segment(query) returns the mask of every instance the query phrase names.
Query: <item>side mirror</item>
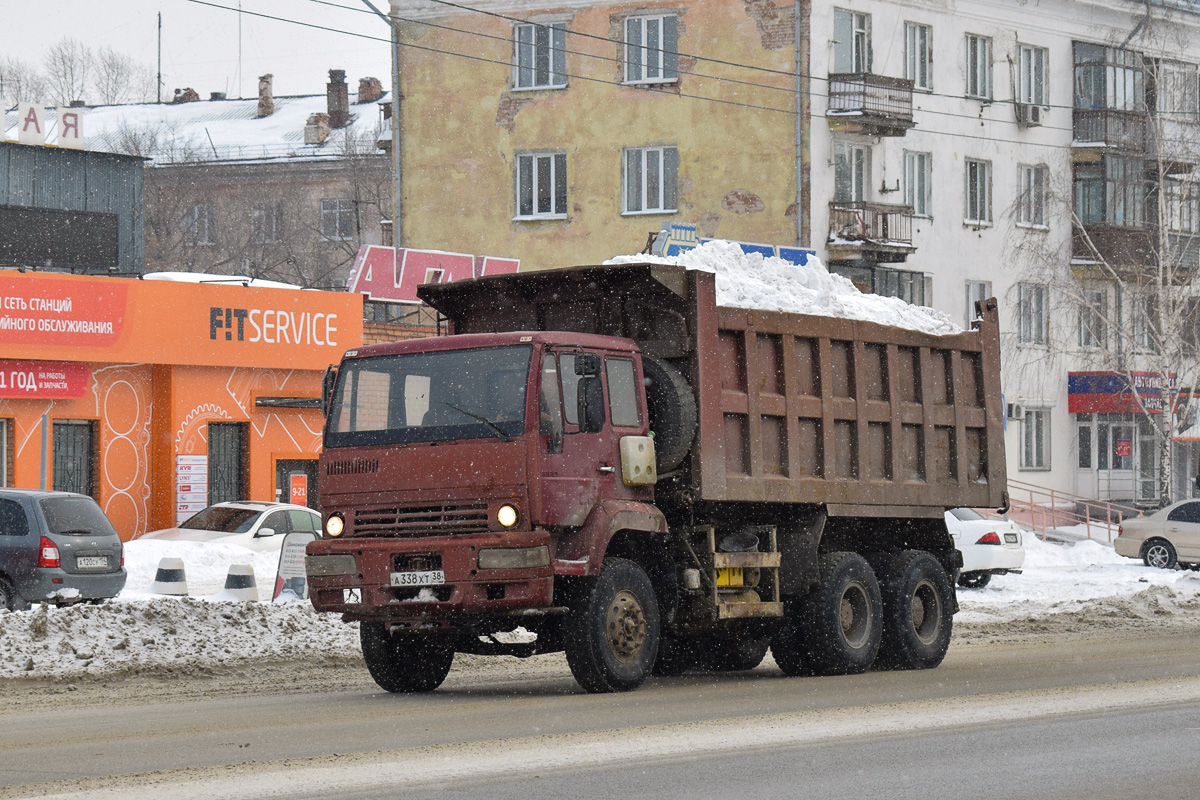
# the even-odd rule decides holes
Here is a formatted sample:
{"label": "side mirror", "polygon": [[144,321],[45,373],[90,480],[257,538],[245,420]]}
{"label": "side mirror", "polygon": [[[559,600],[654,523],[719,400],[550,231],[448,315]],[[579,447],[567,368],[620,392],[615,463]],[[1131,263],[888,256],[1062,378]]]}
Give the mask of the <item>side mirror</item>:
{"label": "side mirror", "polygon": [[577,404],[580,433],[596,433],[602,430],[605,418],[604,407],[603,389],[598,375],[584,375],[578,382],[578,390]]}
{"label": "side mirror", "polygon": [[271,536],[275,535],[275,530],[272,528],[267,528],[263,527],[265,528],[260,528],[256,534],[256,537],[264,537]]}
{"label": "side mirror", "polygon": [[334,387],[336,383],[338,368],[335,366],[329,366],[324,373],[322,381],[322,410],[324,415],[328,415]]}
{"label": "side mirror", "polygon": [[575,374],[581,376],[599,376],[601,368],[601,359],[600,355],[593,353],[582,353],[577,356],[575,360]]}

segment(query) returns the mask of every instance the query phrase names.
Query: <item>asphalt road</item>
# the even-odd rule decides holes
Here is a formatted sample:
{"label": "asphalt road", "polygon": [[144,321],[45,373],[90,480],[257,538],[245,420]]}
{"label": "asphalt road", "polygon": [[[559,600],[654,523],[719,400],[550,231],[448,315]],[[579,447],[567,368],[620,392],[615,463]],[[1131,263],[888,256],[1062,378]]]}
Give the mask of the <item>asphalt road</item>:
{"label": "asphalt road", "polygon": [[69,696],[49,709],[0,714],[0,797],[369,797],[780,797],[966,797],[1193,798],[1200,790],[1200,649],[1196,640],[1176,633],[1123,635],[1119,629],[1093,638],[955,647],[941,668],[922,672],[883,672],[839,678],[786,679],[770,664],[740,675],[695,674],[651,681],[634,694],[583,695],[559,658],[549,657],[516,676],[505,670],[453,673],[442,689],[425,696],[393,696],[373,690],[356,675],[347,691],[287,691],[285,674],[273,695],[148,701],[123,695],[110,704],[72,708]]}

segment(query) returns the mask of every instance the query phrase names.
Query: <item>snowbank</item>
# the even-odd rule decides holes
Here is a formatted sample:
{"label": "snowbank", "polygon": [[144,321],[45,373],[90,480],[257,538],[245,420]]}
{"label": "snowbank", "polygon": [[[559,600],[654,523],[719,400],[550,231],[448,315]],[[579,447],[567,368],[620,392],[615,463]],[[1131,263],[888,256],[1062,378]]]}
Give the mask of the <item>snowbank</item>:
{"label": "snowbank", "polygon": [[806,265],[799,266],[778,258],[743,252],[737,244],[729,241],[713,240],[673,258],[644,255],[619,256],[603,263],[658,263],[682,265],[687,268],[715,273],[717,301],[720,306],[779,311],[868,321],[940,335],[962,332],[946,314],[927,307],[915,306],[897,298],[862,293],[845,277],[830,273],[818,259],[810,257]]}

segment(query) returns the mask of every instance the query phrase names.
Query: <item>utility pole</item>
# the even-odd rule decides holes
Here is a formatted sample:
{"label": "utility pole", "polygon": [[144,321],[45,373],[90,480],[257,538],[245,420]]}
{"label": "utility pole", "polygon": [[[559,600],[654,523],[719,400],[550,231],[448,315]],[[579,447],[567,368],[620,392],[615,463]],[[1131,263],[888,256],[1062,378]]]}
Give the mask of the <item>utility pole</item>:
{"label": "utility pole", "polygon": [[157,79],[156,88],[157,102],[161,104],[162,100],[162,42],[162,20],[161,11],[157,15]]}
{"label": "utility pole", "polygon": [[393,216],[392,224],[394,260],[398,257],[398,251],[403,242],[402,229],[402,170],[400,132],[400,32],[397,24],[391,17],[380,12],[370,0],[363,0],[364,4],[391,28],[392,61],[391,114],[392,129],[391,133],[393,166]]}

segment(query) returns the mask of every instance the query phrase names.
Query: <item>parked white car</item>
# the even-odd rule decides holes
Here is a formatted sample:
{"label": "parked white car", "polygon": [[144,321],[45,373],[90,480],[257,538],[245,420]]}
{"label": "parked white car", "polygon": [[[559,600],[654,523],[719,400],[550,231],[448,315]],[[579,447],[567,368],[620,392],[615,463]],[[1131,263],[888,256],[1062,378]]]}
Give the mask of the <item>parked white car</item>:
{"label": "parked white car", "polygon": [[956,508],[945,512],[945,520],[956,546],[963,554],[963,565],[957,583],[964,588],[982,588],[990,582],[992,576],[1020,572],[1024,560],[1023,529],[1011,521],[986,518],[971,508]]}
{"label": "parked white car", "polygon": [[311,532],[319,536],[321,527],[321,515],[312,509],[297,505],[252,501],[223,502],[209,507],[175,527],[147,533],[141,539],[215,542],[241,545],[259,552],[280,550],[286,534],[295,531]]}

